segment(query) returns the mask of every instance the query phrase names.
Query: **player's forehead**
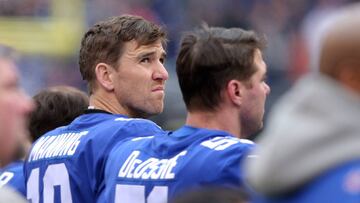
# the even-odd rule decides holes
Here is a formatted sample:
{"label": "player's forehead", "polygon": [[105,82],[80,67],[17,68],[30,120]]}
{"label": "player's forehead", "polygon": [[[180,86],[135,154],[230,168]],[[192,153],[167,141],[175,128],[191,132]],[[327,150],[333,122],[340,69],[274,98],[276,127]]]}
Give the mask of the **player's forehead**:
{"label": "player's forehead", "polygon": [[139,43],[137,41],[133,40],[130,41],[125,43],[123,54],[128,56],[131,57],[137,57],[137,56],[149,53],[153,53],[160,56],[163,55],[165,55],[165,51],[161,42],[161,40],[159,40],[153,43],[146,45],[139,45]]}

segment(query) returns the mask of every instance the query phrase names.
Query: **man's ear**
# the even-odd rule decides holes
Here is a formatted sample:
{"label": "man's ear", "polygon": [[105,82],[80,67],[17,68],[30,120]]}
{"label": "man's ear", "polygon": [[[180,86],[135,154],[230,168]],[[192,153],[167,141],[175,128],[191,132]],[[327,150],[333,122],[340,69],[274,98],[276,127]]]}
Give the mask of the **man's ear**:
{"label": "man's ear", "polygon": [[237,80],[230,80],[227,85],[226,87],[226,91],[229,98],[231,102],[235,104],[240,106],[242,104],[244,88],[245,88],[244,84],[241,82]]}
{"label": "man's ear", "polygon": [[96,67],[95,68],[95,72],[97,81],[99,84],[101,86],[107,90],[107,91],[111,91],[114,90],[114,82],[112,76],[112,75],[115,70],[109,65],[105,63],[98,63]]}

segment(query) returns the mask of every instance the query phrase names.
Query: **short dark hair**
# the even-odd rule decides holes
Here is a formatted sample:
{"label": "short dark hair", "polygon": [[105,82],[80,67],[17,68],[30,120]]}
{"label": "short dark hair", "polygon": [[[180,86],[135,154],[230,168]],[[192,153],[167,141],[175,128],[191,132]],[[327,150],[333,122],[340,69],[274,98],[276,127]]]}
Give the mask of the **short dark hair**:
{"label": "short dark hair", "polygon": [[244,203],[248,201],[249,199],[249,195],[242,190],[238,189],[233,189],[221,187],[203,187],[205,188],[196,189],[179,195],[172,200],[171,203]]}
{"label": "short dark hair", "polygon": [[245,81],[249,79],[257,70],[253,63],[254,59],[255,50],[258,49],[262,50],[265,46],[265,41],[264,37],[259,35],[252,31],[248,31],[238,28],[231,28],[229,29],[217,27],[210,27],[204,25],[192,32],[185,33],[180,44],[180,50],[176,62],[176,69],[178,78],[184,101],[189,112],[194,109],[201,110],[214,110],[219,104],[221,97],[221,91],[227,84],[230,80],[235,79]]}
{"label": "short dark hair", "polygon": [[150,22],[139,16],[127,15],[121,15],[123,16],[112,17],[104,21],[99,22],[89,29],[85,34],[81,42],[81,45],[79,57],[79,65],[82,78],[87,81],[90,94],[92,93],[94,87],[95,73],[95,68],[98,63],[103,62],[116,67],[118,61],[122,54],[124,43],[133,40],[134,40],[140,45],[148,45],[160,40],[165,47],[166,39],[166,33],[161,27]]}
{"label": "short dark hair", "polygon": [[29,128],[31,138],[35,141],[39,137],[49,131],[58,127],[62,126],[67,125],[73,121],[77,117],[83,113],[87,108],[89,104],[89,100],[87,95],[83,92],[75,88],[67,86],[55,86],[41,91],[33,97],[36,107],[30,115]]}

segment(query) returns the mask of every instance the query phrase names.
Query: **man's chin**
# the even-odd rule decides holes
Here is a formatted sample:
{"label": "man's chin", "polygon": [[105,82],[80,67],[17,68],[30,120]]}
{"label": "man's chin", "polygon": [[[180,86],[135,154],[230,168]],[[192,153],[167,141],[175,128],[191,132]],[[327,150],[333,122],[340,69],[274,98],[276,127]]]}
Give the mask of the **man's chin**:
{"label": "man's chin", "polygon": [[160,107],[158,108],[145,110],[141,111],[137,111],[137,114],[136,112],[135,117],[140,118],[144,118],[146,119],[150,117],[155,116],[163,112],[163,107]]}
{"label": "man's chin", "polygon": [[251,140],[255,140],[261,133],[263,129],[264,123],[263,125],[263,121],[262,121],[255,124],[251,126],[253,127],[247,130],[249,130],[247,136],[244,138]]}
{"label": "man's chin", "polygon": [[150,113],[148,113],[147,118],[161,114],[163,112],[163,108],[155,110]]}

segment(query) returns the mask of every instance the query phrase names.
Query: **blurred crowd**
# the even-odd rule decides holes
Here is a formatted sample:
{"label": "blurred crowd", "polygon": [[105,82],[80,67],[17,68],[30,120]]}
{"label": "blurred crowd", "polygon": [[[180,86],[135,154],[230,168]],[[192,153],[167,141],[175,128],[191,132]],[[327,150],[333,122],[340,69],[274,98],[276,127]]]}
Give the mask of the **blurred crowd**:
{"label": "blurred crowd", "polygon": [[[205,22],[211,26],[240,27],[247,29],[252,29],[267,36],[268,40],[268,45],[265,51],[265,58],[268,68],[268,82],[272,90],[267,103],[267,109],[289,88],[294,81],[309,70],[314,56],[307,52],[307,47],[314,49],[316,38],[313,34],[315,29],[314,24],[330,11],[340,6],[355,1],[347,0],[254,0],[186,0],[180,1],[174,0],[83,0],[83,6],[76,9],[85,11],[84,29],[98,21],[105,18],[126,13],[140,15],[149,20],[154,21],[166,27],[170,40],[167,47],[168,58],[166,64],[170,77],[167,86],[164,113],[154,118],[159,124],[168,129],[174,129],[182,124],[185,116],[185,109],[182,102],[175,72],[175,58],[181,34]],[[26,54],[20,58],[19,65],[22,76],[23,85],[28,93],[32,95],[44,87],[62,84],[74,86],[85,90],[85,83],[78,78],[81,78],[78,68],[77,59],[78,49],[66,56],[52,56],[33,54]],[[51,4],[55,1],[45,0],[0,0],[0,16],[13,17],[20,16],[46,19],[51,17]]]}

